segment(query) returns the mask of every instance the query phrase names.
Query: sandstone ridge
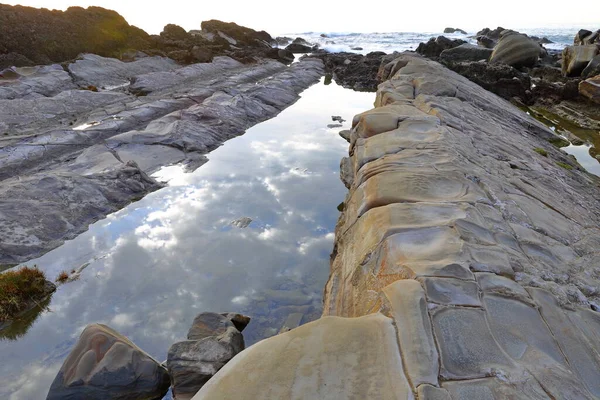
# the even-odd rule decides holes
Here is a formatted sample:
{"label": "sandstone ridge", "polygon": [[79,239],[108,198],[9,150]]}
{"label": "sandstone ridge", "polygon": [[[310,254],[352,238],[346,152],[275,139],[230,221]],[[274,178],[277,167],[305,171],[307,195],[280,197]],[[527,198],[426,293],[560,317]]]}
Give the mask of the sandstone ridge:
{"label": "sandstone ridge", "polygon": [[599,306],[600,182],[549,142],[556,138],[553,132],[502,99],[435,62],[406,53],[382,68],[383,83],[379,87],[374,109],[355,116],[350,136],[350,156],[342,161],[343,180],[350,189],[338,224],[330,274],[324,296],[324,316],[319,320],[261,342],[238,354],[200,390],[194,399],[255,398],[499,399],[592,399],[600,397],[600,321]]}

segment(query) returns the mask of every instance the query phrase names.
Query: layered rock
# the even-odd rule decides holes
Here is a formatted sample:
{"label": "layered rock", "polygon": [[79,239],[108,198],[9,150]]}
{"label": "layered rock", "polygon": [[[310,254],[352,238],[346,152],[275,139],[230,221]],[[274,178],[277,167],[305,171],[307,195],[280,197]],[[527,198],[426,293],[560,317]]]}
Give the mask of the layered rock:
{"label": "layered rock", "polygon": [[92,324],[85,329],[69,355],[63,364],[48,393],[47,400],[81,399],[98,400],[116,399],[127,400],[148,400],[161,399],[169,389],[170,382],[167,370],[155,360],[128,339],[105,325]]}
{"label": "layered rock", "polygon": [[307,59],[289,67],[272,60],[246,65],[227,57],[216,57],[213,62],[182,67],[165,58],[153,57],[129,63],[87,54],[69,67],[70,73],[57,66],[15,70],[16,78],[0,79],[0,180],[0,264],[15,264],[38,256],[87,229],[87,225],[162,186],[148,175],[164,165],[182,163],[192,170],[205,163],[204,154],[219,146],[223,141],[241,134],[252,125],[272,117],[297,100],[299,92],[317,81],[323,73],[323,63],[317,59]]}
{"label": "layered rock", "polygon": [[192,398],[198,390],[228,362],[237,354],[245,348],[242,332],[251,319],[243,315],[231,313],[221,314],[204,312],[196,317],[187,335],[188,340],[173,344],[168,352],[167,365],[171,378],[174,396],[176,400],[184,400]]}
{"label": "layered rock", "polygon": [[434,62],[404,54],[381,72],[384,81],[379,87],[374,109],[355,116],[350,136],[350,157],[342,163],[350,189],[338,223],[330,277],[324,293],[324,318],[259,343],[238,355],[203,387],[194,399],[247,398],[309,398],[485,399],[592,399],[600,396],[600,331],[598,261],[600,179],[581,170],[574,161],[549,143],[557,138],[553,132],[505,101]]}
{"label": "layered rock", "polygon": [[568,46],[563,50],[562,57],[562,72],[564,76],[579,76],[582,72],[599,53],[600,48],[593,44],[592,45]]}

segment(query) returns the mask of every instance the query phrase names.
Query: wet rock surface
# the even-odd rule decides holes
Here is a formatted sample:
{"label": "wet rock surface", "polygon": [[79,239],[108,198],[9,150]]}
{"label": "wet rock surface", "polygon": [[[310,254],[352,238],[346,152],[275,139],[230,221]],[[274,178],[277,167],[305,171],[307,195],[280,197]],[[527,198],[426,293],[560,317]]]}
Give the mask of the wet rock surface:
{"label": "wet rock surface", "polygon": [[121,399],[125,400],[160,399],[166,394],[170,384],[169,376],[167,370],[155,360],[125,337],[105,325],[93,324],[85,329],[61,368],[48,393],[47,400],[70,399],[88,399],[92,400]]}
{"label": "wet rock surface", "polygon": [[42,254],[85,230],[90,223],[161,187],[149,174],[164,165],[183,162],[190,171],[206,162],[204,155],[228,139],[244,133],[248,127],[272,117],[297,100],[299,93],[319,79],[323,72],[321,60],[308,58],[290,67],[271,59],[252,64],[243,64],[229,57],[217,57],[211,62],[182,67],[163,57],[151,57],[128,63],[93,55],[84,55],[81,59],[69,65],[70,74],[59,66],[51,66],[15,69],[0,81],[0,178],[2,182],[0,199],[0,264],[15,264]]}
{"label": "wet rock surface", "polygon": [[[600,179],[579,169],[570,158],[550,144],[556,134],[509,103],[437,63],[408,53],[383,68],[374,109],[355,116],[350,134],[349,157],[342,162],[343,179],[350,188],[336,228],[336,241],[324,297],[324,318],[255,345],[234,358],[196,395],[195,399],[283,397],[312,394],[308,397],[414,398],[414,393],[432,399],[550,399],[563,398],[592,399],[600,396],[600,335],[598,260]],[[544,148],[546,156],[537,153],[535,148]],[[556,163],[571,163],[567,170]],[[240,394],[235,387],[241,384],[245,390]],[[370,385],[359,384],[364,377]]]}
{"label": "wet rock surface", "polygon": [[173,394],[176,400],[189,399],[193,397],[211,377],[215,375],[222,367],[245,348],[242,332],[251,319],[240,314],[229,313],[221,314],[204,312],[196,317],[188,334],[188,340],[173,344],[169,350],[166,364],[171,377]]}

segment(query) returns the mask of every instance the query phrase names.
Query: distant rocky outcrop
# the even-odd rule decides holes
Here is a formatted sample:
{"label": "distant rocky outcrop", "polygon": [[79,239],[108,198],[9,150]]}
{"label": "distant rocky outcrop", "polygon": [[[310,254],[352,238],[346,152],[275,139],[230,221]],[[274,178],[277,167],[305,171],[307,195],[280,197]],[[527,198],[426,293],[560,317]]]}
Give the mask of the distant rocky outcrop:
{"label": "distant rocky outcrop", "polygon": [[310,53],[317,50],[318,46],[313,45],[302,38],[298,37],[291,42],[285,49],[293,53]]}
{"label": "distant rocky outcrop", "polygon": [[221,314],[206,312],[198,315],[195,319],[188,333],[187,340],[173,344],[169,350],[166,364],[171,377],[174,396],[176,400],[187,400],[194,396],[210,378],[216,374],[224,365],[245,348],[244,339],[241,333],[250,321],[249,317],[233,313],[227,313]]}
{"label": "distant rocky outcrop", "polygon": [[167,392],[170,385],[169,375],[166,368],[124,336],[105,325],[93,324],[86,327],[68,357],[64,362],[49,391],[47,400],[81,399],[94,400],[120,399],[124,400],[145,399],[161,399]]}
{"label": "distant rocky outcrop", "polygon": [[383,52],[372,52],[366,55],[351,53],[330,53],[323,52],[313,56],[322,59],[325,65],[326,71],[331,74],[333,78],[339,85],[359,91],[376,91],[378,83],[377,73],[383,61],[390,56]]}
{"label": "distant rocky outcrop", "polygon": [[57,63],[73,60],[81,53],[89,53],[131,61],[147,55],[167,56],[182,64],[210,62],[214,56],[226,55],[244,63],[255,62],[264,58],[271,58],[286,63],[293,61],[289,53],[271,48],[275,41],[266,31],[258,31],[232,23],[215,20],[205,21],[201,23],[202,31],[188,31],[174,24],[167,24],[160,35],[149,35],[142,30],[128,24],[124,18],[114,11],[96,7],[83,8],[74,6],[64,11],[51,10],[0,4],[0,68],[28,66]]}
{"label": "distant rocky outcrop", "polygon": [[461,29],[458,28],[454,28],[448,27],[444,29],[443,33],[449,34],[456,33],[467,34],[467,32]]}
{"label": "distant rocky outcrop", "polygon": [[124,18],[114,11],[96,7],[83,8],[79,7],[70,7],[65,12],[61,11],[19,6],[11,6],[0,4],[0,55],[0,68],[60,62],[76,58],[80,53],[88,52],[110,57],[119,57],[121,52],[131,49],[145,49],[151,47],[151,38],[146,32],[128,24]]}

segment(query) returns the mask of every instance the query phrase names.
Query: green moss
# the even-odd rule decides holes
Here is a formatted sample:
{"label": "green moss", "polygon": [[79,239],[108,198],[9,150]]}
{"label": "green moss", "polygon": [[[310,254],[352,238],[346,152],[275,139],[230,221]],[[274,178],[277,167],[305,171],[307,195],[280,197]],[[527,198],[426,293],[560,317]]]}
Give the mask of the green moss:
{"label": "green moss", "polygon": [[561,138],[558,137],[554,138],[548,139],[548,143],[549,142],[553,145],[558,148],[569,146],[570,142],[568,140]]}
{"label": "green moss", "polygon": [[570,165],[562,162],[556,162],[556,163],[558,166],[567,170],[571,170],[574,168]]}
{"label": "green moss", "polygon": [[0,274],[0,322],[12,319],[20,313],[30,307],[32,302],[40,299],[46,292],[46,281],[44,273],[37,268],[24,267],[18,270],[10,271]]}
{"label": "green moss", "polygon": [[549,156],[548,155],[547,151],[545,149],[539,148],[535,148],[534,151],[539,154],[545,157]]}

